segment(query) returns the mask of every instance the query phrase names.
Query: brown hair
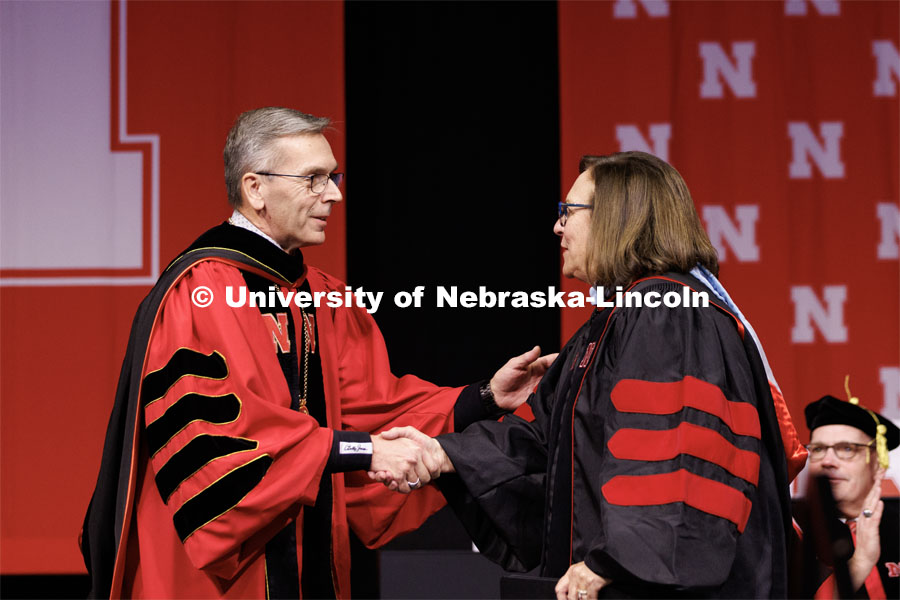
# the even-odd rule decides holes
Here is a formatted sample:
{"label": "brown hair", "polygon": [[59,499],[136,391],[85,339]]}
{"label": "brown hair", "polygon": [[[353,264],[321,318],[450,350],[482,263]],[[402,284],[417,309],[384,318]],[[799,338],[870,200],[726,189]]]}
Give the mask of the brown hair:
{"label": "brown hair", "polygon": [[626,287],[641,277],[673,271],[687,273],[698,263],[718,275],[717,255],[701,223],[686,185],[680,174],[666,162],[648,153],[633,151],[601,156],[583,156],[580,163],[580,172],[589,171],[594,184],[587,271],[592,282],[607,287],[621,286]]}

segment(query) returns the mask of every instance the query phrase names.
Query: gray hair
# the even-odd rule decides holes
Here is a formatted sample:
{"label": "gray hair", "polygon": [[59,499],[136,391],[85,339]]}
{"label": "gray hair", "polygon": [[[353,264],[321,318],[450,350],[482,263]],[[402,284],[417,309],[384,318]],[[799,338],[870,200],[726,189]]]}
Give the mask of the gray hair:
{"label": "gray hair", "polygon": [[236,208],[242,204],[241,189],[241,182],[243,175],[249,172],[270,170],[270,164],[275,157],[272,148],[273,141],[285,136],[322,133],[331,121],[327,118],[313,116],[290,108],[274,107],[265,107],[242,113],[236,120],[227,137],[223,154],[225,169],[225,179],[229,203]]}

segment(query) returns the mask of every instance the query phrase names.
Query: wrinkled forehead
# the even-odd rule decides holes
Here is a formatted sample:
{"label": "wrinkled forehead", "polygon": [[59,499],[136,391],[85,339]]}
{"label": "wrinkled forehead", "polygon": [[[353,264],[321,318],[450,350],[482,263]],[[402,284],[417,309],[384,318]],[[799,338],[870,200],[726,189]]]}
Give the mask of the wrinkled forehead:
{"label": "wrinkled forehead", "polygon": [[329,173],[337,169],[338,164],[334,156],[330,145],[324,135],[317,133],[285,136],[276,139],[271,146],[271,151],[277,167],[298,174]]}
{"label": "wrinkled forehead", "polygon": [[839,442],[848,442],[865,444],[871,441],[871,437],[861,430],[853,426],[833,424],[821,426],[811,431],[810,443],[829,444],[833,444]]}

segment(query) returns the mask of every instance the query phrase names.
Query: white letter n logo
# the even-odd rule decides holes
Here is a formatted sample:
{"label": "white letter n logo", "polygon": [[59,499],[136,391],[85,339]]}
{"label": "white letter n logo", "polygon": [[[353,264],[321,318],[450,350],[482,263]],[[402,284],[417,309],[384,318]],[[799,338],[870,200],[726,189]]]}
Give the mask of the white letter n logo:
{"label": "white letter n logo", "polygon": [[[615,19],[633,19],[637,18],[638,10],[636,0],[617,0],[613,7],[613,15]],[[640,0],[640,3],[648,15],[653,18],[669,17],[669,4],[667,0]]]}
{"label": "white letter n logo", "polygon": [[843,122],[822,122],[819,127],[820,135],[824,142],[820,141],[807,122],[788,122],[788,133],[792,141],[792,161],[789,167],[789,174],[791,179],[807,179],[812,178],[812,166],[810,160],[815,163],[824,178],[829,179],[843,178],[845,174],[845,166],[841,159],[841,141],[843,134]]}
{"label": "white letter n logo", "polygon": [[663,160],[668,161],[669,141],[671,137],[671,124],[667,123],[651,124],[649,128],[649,136],[652,140],[652,147],[636,125],[616,125],[616,137],[619,143],[620,152],[631,151],[640,151],[652,154]]}
{"label": "white letter n logo", "polygon": [[739,262],[757,262],[760,258],[760,250],[756,240],[756,223],[759,217],[759,205],[740,205],[735,208],[737,226],[730,218],[724,206],[709,205],[703,207],[702,213],[710,240],[715,247],[719,256],[719,261],[725,261],[727,257],[726,240],[728,246],[732,249]]}
{"label": "white letter n logo", "polygon": [[844,322],[844,306],[847,296],[847,287],[842,285],[824,286],[825,307],[810,286],[796,286],[792,288],[791,295],[795,311],[794,325],[791,332],[791,342],[796,343],[812,343],[814,339],[813,321],[825,339],[828,343],[842,343],[848,341],[848,331]]}
{"label": "white letter n logo", "polygon": [[891,40],[872,40],[872,53],[876,60],[876,79],[873,85],[873,94],[877,97],[894,97],[897,93],[897,88],[894,78],[900,78],[900,53]]}
{"label": "white letter n logo", "polygon": [[713,42],[700,42],[699,53],[703,61],[703,70],[704,78],[700,88],[700,98],[723,98],[725,92],[720,80],[725,80],[735,97],[740,98],[756,98],[756,85],[753,78],[752,69],[752,60],[755,54],[755,42],[732,42],[731,49],[734,61],[730,59],[720,44]]}

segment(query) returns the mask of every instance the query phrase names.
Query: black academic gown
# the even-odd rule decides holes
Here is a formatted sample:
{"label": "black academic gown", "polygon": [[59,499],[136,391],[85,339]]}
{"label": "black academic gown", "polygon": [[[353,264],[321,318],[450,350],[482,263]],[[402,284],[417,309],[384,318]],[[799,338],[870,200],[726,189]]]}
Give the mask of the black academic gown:
{"label": "black academic gown", "polygon": [[692,276],[670,274],[637,282],[633,291],[682,294],[685,288],[708,292],[711,303],[708,308],[606,308],[596,311],[566,345],[528,402],[535,416],[533,423],[511,415],[501,422],[477,423],[461,434],[438,438],[456,467],[457,476],[439,479],[445,494],[484,555],[510,570],[529,570],[539,565],[542,576],[558,578],[573,564],[583,560],[590,569],[614,582],[606,592],[638,596],[740,597],[745,598],[784,597],[787,592],[786,544],[791,526],[786,461],[766,375],[756,347],[734,315],[711,302],[717,298]]}

